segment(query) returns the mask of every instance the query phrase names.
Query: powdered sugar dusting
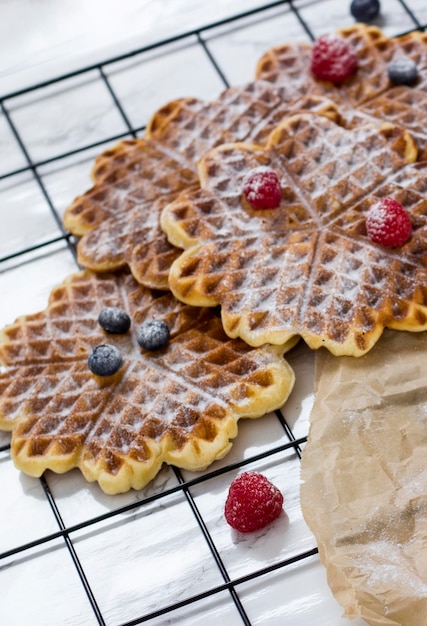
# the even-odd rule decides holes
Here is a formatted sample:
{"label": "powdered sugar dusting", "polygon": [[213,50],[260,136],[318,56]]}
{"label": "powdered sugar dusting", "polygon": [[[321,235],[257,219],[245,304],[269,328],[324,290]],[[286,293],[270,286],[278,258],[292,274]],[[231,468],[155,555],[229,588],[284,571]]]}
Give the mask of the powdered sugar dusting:
{"label": "powdered sugar dusting", "polygon": [[389,541],[378,541],[364,546],[364,553],[356,562],[360,570],[364,572],[368,586],[388,593],[392,588],[401,589],[403,588],[416,597],[427,597],[427,585],[422,578],[420,572],[416,571],[412,557],[407,555],[407,545],[396,545]]}

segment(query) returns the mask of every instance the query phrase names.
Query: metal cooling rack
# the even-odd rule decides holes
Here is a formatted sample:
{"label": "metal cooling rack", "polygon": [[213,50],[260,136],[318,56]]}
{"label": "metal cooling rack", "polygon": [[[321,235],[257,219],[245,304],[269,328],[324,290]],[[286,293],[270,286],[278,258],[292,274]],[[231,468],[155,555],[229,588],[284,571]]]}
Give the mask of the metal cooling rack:
{"label": "metal cooling rack", "polygon": [[[211,510],[202,499],[212,491],[214,507],[221,508],[225,487],[242,467],[279,472],[290,463],[294,466],[294,495],[298,490],[298,464],[306,438],[296,426],[297,420],[277,410],[267,424],[277,435],[260,448],[249,445],[249,453],[237,448],[235,454],[201,474],[191,475],[174,468],[166,468],[152,487],[132,496],[102,499],[96,487],[86,485],[72,472],[72,478],[56,477],[49,472],[39,479],[22,479],[22,498],[38,498],[48,505],[53,522],[48,524],[49,532],[34,531],[36,536],[23,543],[12,536],[9,547],[0,553],[0,575],[19,576],[28,563],[36,571],[47,551],[66,550],[90,608],[74,613],[65,607],[64,624],[92,624],[122,626],[141,624],[193,623],[198,619],[205,619],[204,623],[217,623],[215,608],[227,604],[225,623],[250,625],[255,623],[308,624],[304,621],[292,621],[291,612],[284,621],[276,621],[266,608],[256,615],[247,597],[273,580],[283,585],[284,595],[297,568],[317,561],[317,551],[314,541],[306,532],[308,540],[273,558],[266,549],[265,557],[242,574],[238,567],[229,567],[215,524],[211,518]],[[0,99],[2,118],[21,155],[20,164],[0,173],[0,183],[9,190],[24,179],[38,189],[56,225],[47,236],[36,237],[25,245],[20,242],[0,251],[0,276],[26,265],[57,248],[66,249],[76,262],[75,241],[62,227],[63,205],[52,194],[45,175],[45,171],[59,171],[68,164],[82,163],[88,171],[94,155],[124,137],[137,137],[144,132],[145,124],[135,124],[112,77],[113,68],[128,63],[141,62],[176,46],[191,44],[193,54],[202,54],[224,89],[230,85],[226,64],[218,58],[211,43],[213,33],[242,29],[267,19],[281,19],[282,11],[299,24],[302,36],[313,40],[317,34],[309,21],[310,6],[324,4],[326,9],[332,2],[303,2],[282,0],[200,27],[105,60],[4,95]],[[80,548],[93,538],[115,532],[116,549],[121,550],[120,528],[127,535],[131,524],[151,516],[155,526],[157,511],[165,511],[177,501],[190,512],[195,532],[209,554],[204,560],[215,573],[199,588],[196,580],[190,592],[169,594],[169,586],[161,590],[161,576],[149,571],[159,579],[161,601],[157,598],[156,607],[133,600],[122,613],[105,608],[105,590],[100,594],[101,583],[94,583],[93,554]],[[47,93],[72,88],[74,78],[79,85],[88,81],[101,81],[121,123],[121,132],[109,132],[108,128],[95,140],[46,156],[34,156],[34,148],[19,125],[22,102],[27,112],[35,102],[38,108]],[[426,30],[427,26],[418,16],[419,3],[395,0],[395,5],[405,17],[403,30],[394,29],[396,35],[414,29]],[[0,467],[10,462],[8,436],[3,434],[0,443]],[[15,614],[3,615],[0,604],[0,622],[6,626],[28,623]],[[79,504],[80,511],[70,515],[68,500],[83,490],[87,491]],[[31,622],[35,626],[50,624],[48,617],[38,612],[36,602]],[[80,505],[99,497],[103,507],[88,507],[89,515]],[[317,624],[337,624],[336,618],[318,615]],[[296,358],[303,372],[306,355],[303,346]],[[255,426],[245,424],[247,439],[251,444]],[[119,579],[120,594],[126,602],[126,591]],[[2,521],[3,535],[8,532],[7,519]],[[103,551],[109,551],[109,537],[102,546]],[[64,499],[60,490],[65,486],[68,497]],[[292,607],[292,596],[282,601]],[[138,592],[132,580],[132,597]],[[59,571],[52,573],[52,578],[64,575]],[[56,596],[51,602],[62,602]],[[31,518],[22,522],[31,525]],[[254,548],[250,543],[242,548]],[[35,482],[39,485],[34,496]],[[145,85],[141,85],[142,99]],[[311,597],[307,590],[306,601]],[[244,559],[244,549],[239,555]]]}

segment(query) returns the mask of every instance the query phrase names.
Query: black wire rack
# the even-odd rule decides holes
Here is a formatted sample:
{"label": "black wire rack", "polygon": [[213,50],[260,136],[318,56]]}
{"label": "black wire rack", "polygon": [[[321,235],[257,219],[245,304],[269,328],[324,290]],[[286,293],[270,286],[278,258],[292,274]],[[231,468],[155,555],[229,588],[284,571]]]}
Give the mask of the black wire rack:
{"label": "black wire rack", "polygon": [[[40,171],[44,166],[54,163],[59,163],[74,155],[86,157],[95,150],[129,136],[135,137],[144,132],[144,125],[138,126],[133,125],[108,75],[109,68],[118,62],[133,58],[143,59],[145,55],[179,42],[194,41],[206,57],[224,88],[229,86],[225,69],[210,50],[209,34],[216,29],[223,27],[232,27],[249,18],[260,19],[271,11],[282,7],[294,14],[309,39],[313,40],[315,36],[299,9],[300,3],[287,0],[280,0],[246,12],[190,30],[114,57],[78,69],[3,95],[0,99],[1,110],[5,120],[22,153],[24,166],[0,174],[0,181],[8,180],[12,183],[18,175],[27,174],[32,176],[50,210],[59,230],[60,235],[4,254],[0,253],[0,272],[5,271],[6,264],[14,259],[18,261],[30,252],[49,248],[52,244],[63,243],[76,259],[75,240],[62,226],[61,211],[51,197]],[[160,492],[146,494],[143,490],[137,500],[76,524],[68,526],[64,521],[46,475],[39,479],[45,497],[57,524],[57,530],[33,540],[0,553],[0,570],[8,565],[3,564],[31,553],[34,548],[53,545],[59,540],[65,544],[92,609],[95,623],[106,626],[109,622],[100,607],[99,601],[75,547],[75,540],[79,532],[87,530],[109,520],[120,520],[123,515],[140,511],[154,502],[165,502],[176,493],[182,494],[195,518],[222,578],[222,583],[212,586],[201,593],[194,593],[177,602],[170,603],[166,597],[163,605],[152,611],[135,615],[128,621],[114,622],[115,626],[131,626],[164,618],[160,623],[168,623],[168,617],[176,610],[189,605],[197,606],[203,599],[217,596],[225,592],[231,597],[242,624],[250,625],[251,621],[239,594],[239,588],[252,580],[260,579],[274,571],[286,572],[289,567],[300,561],[309,560],[318,553],[315,545],[307,550],[299,551],[287,558],[269,563],[244,576],[231,577],[199,509],[192,490],[202,484],[209,490],[210,481],[227,473],[231,475],[244,466],[253,466],[266,459],[280,458],[289,453],[300,459],[306,437],[296,437],[291,426],[282,412],[278,410],[275,415],[287,441],[260,453],[186,480],[182,472],[175,468],[171,469],[175,477],[175,485]],[[90,74],[95,72],[104,84],[124,125],[125,132],[111,135],[107,134],[98,141],[86,144],[44,159],[34,160],[11,110],[17,98],[42,93],[45,89],[73,78]],[[399,0],[402,9],[408,17],[411,29],[425,30],[427,26],[419,21],[407,2]],[[11,444],[6,443],[0,447],[0,454],[8,455]],[[44,625],[43,618],[35,616],[32,622],[35,626]],[[15,623],[7,620],[3,624]]]}

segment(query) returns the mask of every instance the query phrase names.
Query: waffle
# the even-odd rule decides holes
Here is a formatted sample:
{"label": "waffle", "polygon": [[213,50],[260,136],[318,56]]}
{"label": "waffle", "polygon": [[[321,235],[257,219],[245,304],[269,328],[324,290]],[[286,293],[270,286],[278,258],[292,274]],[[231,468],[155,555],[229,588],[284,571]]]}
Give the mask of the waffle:
{"label": "waffle", "polygon": [[[186,192],[162,211],[162,226],[173,245],[186,249],[173,264],[169,276],[170,287],[179,300],[197,306],[221,306],[224,329],[230,337],[240,337],[253,346],[269,343],[280,345],[296,335],[301,336],[311,348],[327,347],[334,354],[360,356],[369,350],[386,327],[416,331],[427,328],[427,258],[426,215],[427,163],[413,163],[417,152],[411,137],[400,128],[386,123],[379,129],[377,125],[368,124],[349,130],[324,117],[312,114],[300,114],[285,121],[271,135],[265,147],[246,143],[225,144],[207,153],[199,164],[201,190]],[[371,242],[366,234],[365,213],[378,197],[391,196],[403,204],[411,214],[414,235],[399,249],[385,248]],[[260,211],[251,208],[241,194],[242,181],[247,172],[261,165],[270,165],[281,178],[283,194],[281,205],[276,209]]]}
{"label": "waffle", "polygon": [[[81,238],[78,244],[78,261],[82,267],[99,272],[112,271],[128,266],[138,282],[150,288],[168,289],[168,269],[179,253],[167,240],[159,226],[159,215],[164,205],[184,189],[198,186],[196,162],[209,149],[225,142],[246,139],[261,140],[289,110],[289,103],[282,98],[282,90],[260,81],[241,88],[231,88],[224,91],[217,100],[206,102],[193,98],[172,101],[156,111],[148,125],[145,138],[122,141],[96,158],[92,173],[94,186],[76,199],[67,209],[64,216],[64,226],[73,234]],[[325,98],[301,96],[293,104],[293,110],[310,110],[336,118],[338,113],[333,104]]]}
{"label": "waffle", "polygon": [[[4,366],[0,371],[0,429],[12,431],[11,455],[17,467],[32,476],[39,476],[47,469],[62,473],[78,466],[88,481],[97,481],[105,492],[114,493],[141,488],[167,463],[191,470],[200,470],[227,453],[236,434],[238,420],[243,417],[255,418],[281,406],[287,399],[294,382],[293,371],[283,357],[284,350],[276,347],[251,348],[242,341],[229,339],[223,331],[220,320],[211,309],[194,308],[181,304],[169,293],[159,295],[139,285],[129,273],[97,275],[87,270],[73,275],[52,292],[47,309],[37,314],[22,317],[2,331],[0,338],[0,361]],[[101,378],[91,373],[86,362],[92,348],[103,342],[120,348],[124,363],[116,375]],[[162,319],[168,326],[172,337],[166,347],[155,352],[144,351],[135,340],[137,325],[148,319]],[[132,320],[131,330],[122,335],[106,334],[97,321],[99,313],[106,306],[118,306],[128,312]]]}
{"label": "waffle", "polygon": [[92,173],[94,186],[82,195],[77,197],[64,213],[64,227],[80,238],[78,246],[78,260],[81,267],[100,272],[107,272],[130,266],[135,276],[148,287],[166,289],[168,269],[177,252],[168,243],[159,227],[159,214],[165,203],[175,197],[179,191],[198,184],[193,165],[188,163],[177,154],[170,154],[158,143],[143,138],[123,141],[97,158]]}
{"label": "waffle", "polygon": [[295,90],[293,84],[277,87],[265,81],[259,80],[240,87],[231,87],[223,91],[217,99],[207,102],[195,99],[183,99],[170,102],[154,113],[147,127],[147,136],[158,141],[163,145],[183,155],[190,161],[196,165],[198,161],[209,149],[227,142],[250,140],[259,143],[267,138],[273,128],[291,113],[310,112],[321,114],[336,120],[341,120],[337,106],[328,98],[321,95],[308,95]]}
{"label": "waffle", "polygon": [[[356,24],[347,28],[338,30],[337,34],[350,43],[358,55],[359,65],[356,73],[339,85],[314,79],[310,71],[311,45],[294,43],[285,44],[271,49],[262,56],[257,65],[256,77],[285,87],[291,83],[296,93],[308,92],[314,95],[329,97],[340,106],[349,125],[360,122],[363,117],[369,117],[403,125],[416,139],[421,159],[427,159],[427,34],[415,31],[401,37],[387,38],[378,27],[361,24]],[[388,78],[387,66],[391,60],[402,56],[409,57],[416,62],[418,70],[418,78],[415,86],[394,86]]]}

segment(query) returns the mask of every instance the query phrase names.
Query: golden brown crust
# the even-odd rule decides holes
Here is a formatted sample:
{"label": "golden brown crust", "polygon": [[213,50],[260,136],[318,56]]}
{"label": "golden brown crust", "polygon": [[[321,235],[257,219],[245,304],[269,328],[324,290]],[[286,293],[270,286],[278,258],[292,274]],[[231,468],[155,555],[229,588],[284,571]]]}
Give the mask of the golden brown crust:
{"label": "golden brown crust", "polygon": [[64,214],[64,227],[80,238],[77,249],[79,265],[88,269],[100,272],[112,271],[128,266],[138,282],[150,288],[167,289],[169,268],[179,252],[168,242],[159,226],[159,214],[164,204],[170,201],[183,190],[198,186],[197,161],[209,149],[225,142],[250,138],[256,141],[264,140],[272,128],[292,110],[310,110],[337,120],[340,115],[335,105],[325,98],[303,95],[291,104],[277,89],[267,82],[258,81],[239,88],[235,87],[227,89],[215,100],[207,102],[192,98],[183,98],[166,104],[153,114],[144,138],[123,140],[97,157],[92,171],[93,187],[75,199]]}
{"label": "golden brown crust", "polygon": [[[424,193],[426,164],[411,165],[416,157],[416,148],[410,136],[400,128],[387,123],[380,126],[370,124],[347,130],[325,118],[310,114],[291,117],[273,132],[266,147],[241,143],[224,145],[211,151],[200,161],[199,168],[202,190],[185,193],[163,210],[162,227],[175,244],[187,248],[172,266],[169,277],[170,286],[177,298],[196,306],[221,306],[224,327],[229,336],[242,338],[251,345],[258,346],[266,342],[279,345],[298,334],[314,349],[324,346],[335,354],[363,355],[377,342],[385,326],[409,330],[427,329],[427,246],[426,242],[427,210]],[[385,195],[391,195],[403,204],[411,214],[414,230],[412,238],[400,249],[389,249],[373,244],[366,235],[365,214],[374,201]],[[282,183],[282,203],[277,209],[258,211],[250,207],[241,194],[242,179],[247,172],[260,165],[269,165],[278,173]]]}
{"label": "golden brown crust", "polygon": [[[328,117],[349,128],[363,125],[367,120],[386,121],[403,126],[413,134],[418,145],[420,159],[427,157],[427,34],[417,32],[398,38],[387,38],[377,27],[357,24],[337,32],[355,48],[359,58],[358,72],[338,86],[314,79],[309,70],[311,48],[309,44],[284,44],[268,51],[258,62],[255,81],[242,87],[230,87],[209,103],[193,98],[182,98],[167,103],[154,113],[148,124],[145,138],[127,139],[97,157],[92,173],[94,187],[77,198],[65,212],[64,227],[81,239],[78,246],[78,260],[81,265],[95,271],[107,271],[129,266],[136,279],[146,286],[167,289],[168,266],[178,256],[171,243],[167,243],[160,229],[151,219],[152,203],[157,207],[162,198],[171,199],[186,187],[197,186],[196,162],[210,149],[225,143],[239,141],[264,142],[272,130],[290,115],[300,112],[312,111]],[[416,61],[419,71],[419,79],[414,87],[391,87],[387,75],[387,63],[397,54],[406,54]],[[136,174],[139,170],[146,177],[144,186]],[[161,172],[168,172],[162,180]]]}
{"label": "golden brown crust", "polygon": [[[337,86],[329,82],[316,80],[310,70],[311,46],[307,44],[289,43],[270,49],[259,59],[256,70],[257,79],[267,80],[280,88],[287,89],[290,81],[296,90],[306,89],[310,93],[330,98],[340,106],[343,116],[349,125],[361,120],[360,115],[403,125],[415,138],[419,147],[420,159],[427,156],[427,34],[415,31],[401,37],[389,38],[377,27],[360,23],[338,30],[337,34],[345,39],[354,49],[358,56],[358,68],[356,73]],[[406,56],[414,60],[418,69],[418,79],[414,86],[394,86],[388,78],[387,67],[390,61],[400,56]]]}
{"label": "golden brown crust", "polygon": [[[0,361],[4,366],[0,375],[0,428],[12,431],[11,454],[16,466],[30,475],[40,476],[47,468],[62,474],[77,466],[89,481],[97,480],[106,493],[118,493],[132,488],[141,489],[158,471],[163,463],[172,463],[190,470],[202,470],[228,451],[237,432],[237,422],[242,417],[255,418],[281,406],[290,394],[294,381],[293,371],[283,357],[284,349],[270,346],[254,350],[241,341],[228,338],[213,310],[189,307],[180,303],[170,294],[158,295],[141,286],[127,273],[99,276],[86,271],[71,276],[52,292],[47,310],[37,314],[22,317],[2,331],[0,341]],[[91,349],[102,342],[114,345],[121,351],[124,362],[118,373],[103,379],[90,373],[87,362]],[[151,353],[141,349],[136,340],[136,327],[146,319],[163,319],[171,331],[171,340],[165,348]],[[115,335],[104,332],[96,319],[103,306],[118,306],[128,312],[132,321],[131,329],[125,334]]]}

